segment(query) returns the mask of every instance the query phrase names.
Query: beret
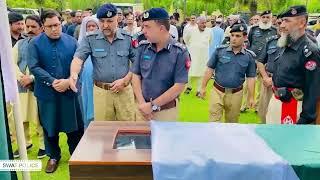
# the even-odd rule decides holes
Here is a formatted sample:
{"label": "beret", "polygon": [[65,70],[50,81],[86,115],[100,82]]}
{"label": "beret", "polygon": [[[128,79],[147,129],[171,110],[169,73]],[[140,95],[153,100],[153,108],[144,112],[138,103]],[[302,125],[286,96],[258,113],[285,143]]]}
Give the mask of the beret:
{"label": "beret", "polygon": [[230,33],[237,32],[247,32],[247,28],[246,24],[234,24],[231,28]]}
{"label": "beret", "polygon": [[117,16],[117,10],[116,6],[112,5],[114,4],[107,3],[109,4],[105,4],[100,7],[97,11],[97,17],[98,19],[103,18],[111,18],[115,16],[116,14]]}
{"label": "beret", "polygon": [[281,15],[282,19],[284,17],[293,17],[305,15],[309,14],[307,12],[306,6],[302,5],[298,5],[300,6],[291,6],[288,10],[284,11]]}
{"label": "beret", "polygon": [[265,10],[267,11],[263,11],[261,14],[261,16],[273,13],[270,11],[272,10]]}
{"label": "beret", "polygon": [[143,13],[142,19],[143,21],[156,20],[167,20],[169,19],[169,15],[167,11],[162,8],[152,8],[148,10]]}

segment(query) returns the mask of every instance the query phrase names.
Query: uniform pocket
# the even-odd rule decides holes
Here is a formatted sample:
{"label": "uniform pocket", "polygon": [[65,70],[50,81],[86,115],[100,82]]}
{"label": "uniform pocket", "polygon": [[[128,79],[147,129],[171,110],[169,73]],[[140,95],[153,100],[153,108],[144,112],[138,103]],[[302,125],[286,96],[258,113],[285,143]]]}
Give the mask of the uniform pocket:
{"label": "uniform pocket", "polygon": [[223,56],[219,58],[219,62],[223,63],[223,64],[231,62],[231,57],[225,57]]}
{"label": "uniform pocket", "polygon": [[239,73],[243,75],[245,75],[249,62],[244,60],[238,60],[237,62],[239,65]]}
{"label": "uniform pocket", "polygon": [[117,51],[117,55],[122,57],[130,55],[129,54],[129,52],[127,51]]}
{"label": "uniform pocket", "polygon": [[152,70],[152,65],[153,61],[149,60],[141,60],[141,65],[140,63],[141,67],[140,65],[141,69],[141,73],[142,77],[146,78],[151,74]]}
{"label": "uniform pocket", "polygon": [[267,54],[269,54],[269,55],[274,53],[278,50],[275,48],[271,48],[267,50]]}
{"label": "uniform pocket", "polygon": [[94,57],[97,59],[99,59],[103,58],[107,56],[107,52],[105,51],[101,52],[93,52],[92,55]]}
{"label": "uniform pocket", "polygon": [[117,51],[117,53],[116,53],[119,58],[120,61],[118,62],[119,64],[117,65],[128,65],[128,61],[129,61],[128,57],[129,53],[128,51]]}

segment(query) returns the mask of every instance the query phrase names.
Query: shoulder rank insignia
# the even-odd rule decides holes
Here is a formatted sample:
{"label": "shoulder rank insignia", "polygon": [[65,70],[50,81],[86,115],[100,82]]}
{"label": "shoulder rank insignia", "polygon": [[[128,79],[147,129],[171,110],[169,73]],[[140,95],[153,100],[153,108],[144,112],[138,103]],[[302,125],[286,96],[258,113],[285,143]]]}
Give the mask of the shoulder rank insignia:
{"label": "shoulder rank insignia", "polygon": [[309,49],[308,48],[307,44],[306,46],[305,44],[303,51],[303,52],[305,56],[305,57],[309,57],[312,53],[313,52]]}
{"label": "shoulder rank insignia", "polygon": [[229,47],[230,42],[228,40],[227,44],[223,44],[217,47],[217,49],[220,49]]}
{"label": "shoulder rank insignia", "polygon": [[174,45],[178,47],[179,47],[184,50],[188,48],[187,47],[181,43],[177,42],[172,45]]}
{"label": "shoulder rank insignia", "polygon": [[147,40],[143,40],[139,42],[139,45],[144,45],[149,44],[151,43]]}

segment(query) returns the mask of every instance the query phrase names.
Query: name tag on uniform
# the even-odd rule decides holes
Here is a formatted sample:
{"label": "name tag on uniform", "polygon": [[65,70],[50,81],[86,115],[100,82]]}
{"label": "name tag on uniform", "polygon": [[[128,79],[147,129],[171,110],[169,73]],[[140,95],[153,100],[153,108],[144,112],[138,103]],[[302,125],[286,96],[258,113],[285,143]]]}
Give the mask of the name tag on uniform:
{"label": "name tag on uniform", "polygon": [[143,57],[144,60],[151,60],[151,56],[145,55]]}
{"label": "name tag on uniform", "polygon": [[228,56],[222,56],[223,59],[227,59],[230,60],[232,58]]}
{"label": "name tag on uniform", "polygon": [[94,49],[95,52],[104,52],[106,50],[104,49]]}

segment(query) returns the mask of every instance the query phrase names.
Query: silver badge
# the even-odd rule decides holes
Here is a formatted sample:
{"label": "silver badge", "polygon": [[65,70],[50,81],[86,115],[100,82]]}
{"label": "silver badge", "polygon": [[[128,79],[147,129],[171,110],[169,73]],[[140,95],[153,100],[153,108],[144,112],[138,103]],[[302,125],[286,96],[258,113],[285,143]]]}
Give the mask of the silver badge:
{"label": "silver badge", "polygon": [[111,11],[107,11],[107,17],[111,17],[112,16],[112,12]]}
{"label": "silver badge", "polygon": [[240,28],[240,31],[243,31],[244,29],[244,27],[242,25]]}
{"label": "silver badge", "polygon": [[149,18],[149,13],[147,12],[145,12],[143,16],[145,19]]}
{"label": "silver badge", "polygon": [[296,15],[297,14],[297,10],[293,8],[292,7],[291,13],[292,15]]}

